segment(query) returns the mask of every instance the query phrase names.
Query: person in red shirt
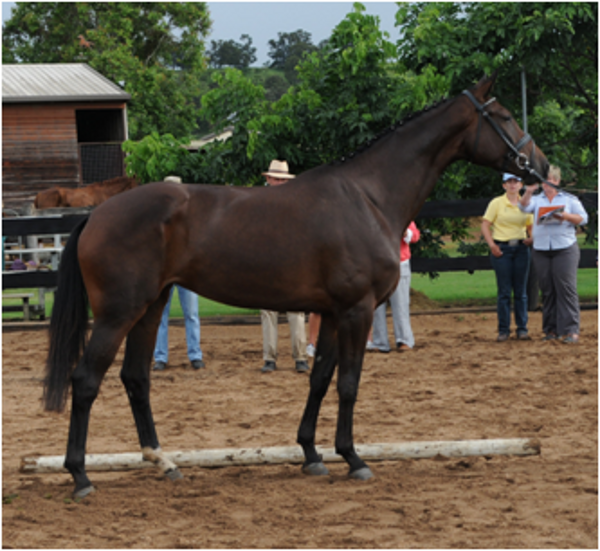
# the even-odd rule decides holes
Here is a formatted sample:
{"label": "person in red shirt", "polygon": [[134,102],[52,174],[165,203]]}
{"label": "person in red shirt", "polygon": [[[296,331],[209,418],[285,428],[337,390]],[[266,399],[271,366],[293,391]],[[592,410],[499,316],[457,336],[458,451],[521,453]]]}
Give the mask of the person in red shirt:
{"label": "person in red shirt", "polygon": [[[411,255],[410,244],[415,243],[420,239],[420,232],[413,220],[409,225],[402,239],[400,249],[400,278],[397,288],[388,300],[391,306],[396,347],[400,352],[413,348],[415,343],[410,321],[410,290],[411,278],[410,259]],[[386,317],[386,309],[387,303],[383,303],[375,309],[373,320],[372,339],[367,344],[367,351],[378,351],[386,353],[390,351]]]}

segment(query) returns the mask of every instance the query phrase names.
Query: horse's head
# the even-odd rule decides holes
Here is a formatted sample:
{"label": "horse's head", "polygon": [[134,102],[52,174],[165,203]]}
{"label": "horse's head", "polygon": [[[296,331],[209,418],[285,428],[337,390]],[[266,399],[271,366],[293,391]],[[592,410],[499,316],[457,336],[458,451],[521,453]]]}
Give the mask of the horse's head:
{"label": "horse's head", "polygon": [[489,166],[503,172],[508,172],[521,176],[526,183],[534,183],[546,178],[549,165],[547,158],[535,144],[532,138],[521,129],[510,112],[495,99],[490,96],[497,74],[495,73],[490,77],[484,77],[473,89],[463,91],[465,108],[471,111],[471,119],[465,136],[464,145],[469,160],[485,166]]}

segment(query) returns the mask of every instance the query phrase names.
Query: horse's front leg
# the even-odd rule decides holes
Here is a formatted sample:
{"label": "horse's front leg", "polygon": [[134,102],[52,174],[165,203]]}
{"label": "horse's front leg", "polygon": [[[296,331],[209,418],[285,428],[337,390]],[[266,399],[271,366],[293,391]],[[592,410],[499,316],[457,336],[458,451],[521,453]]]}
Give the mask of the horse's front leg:
{"label": "horse's front leg", "polygon": [[123,337],[121,332],[101,327],[101,324],[96,323],[90,339],[82,358],[72,375],[72,405],[67,450],[64,465],[73,477],[75,484],[74,497],[82,498],[94,491],[85,469],[85,453],[89,422],[91,407],[98,394],[103,377],[113,361]]}
{"label": "horse's front leg", "polygon": [[121,375],[121,379],[126,389],[137,430],[143,458],[156,464],[170,480],[183,478],[176,465],[165,456],[160,448],[150,405],[150,366],[155,345],[158,325],[169,294],[169,287],[162,294],[160,299],[149,308],[147,312],[137,323],[128,335],[124,360]]}
{"label": "horse's front leg", "polygon": [[340,454],[350,466],[349,475],[355,479],[366,480],[373,477],[373,473],[355,451],[353,439],[353,417],[368,334],[373,318],[373,307],[371,303],[364,303],[357,306],[343,315],[340,320],[338,335],[339,366],[337,386],[339,402],[338,420],[335,445],[336,453]]}
{"label": "horse's front leg", "polygon": [[305,459],[302,469],[304,473],[314,475],[327,475],[328,471],[315,447],[315,437],[317,421],[322,401],[328,390],[335,368],[337,360],[336,323],[332,316],[323,313],[313,367],[310,377],[310,390],[306,406],[298,432],[297,442],[303,447]]}

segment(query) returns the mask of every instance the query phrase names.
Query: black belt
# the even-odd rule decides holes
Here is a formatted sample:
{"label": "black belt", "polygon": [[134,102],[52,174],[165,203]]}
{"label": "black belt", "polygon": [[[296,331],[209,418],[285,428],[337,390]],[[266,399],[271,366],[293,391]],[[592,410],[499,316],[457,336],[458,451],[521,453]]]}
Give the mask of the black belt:
{"label": "black belt", "polygon": [[493,241],[497,244],[508,244],[508,246],[515,247],[519,245],[524,243],[524,239],[512,239],[514,240],[503,241],[495,240]]}

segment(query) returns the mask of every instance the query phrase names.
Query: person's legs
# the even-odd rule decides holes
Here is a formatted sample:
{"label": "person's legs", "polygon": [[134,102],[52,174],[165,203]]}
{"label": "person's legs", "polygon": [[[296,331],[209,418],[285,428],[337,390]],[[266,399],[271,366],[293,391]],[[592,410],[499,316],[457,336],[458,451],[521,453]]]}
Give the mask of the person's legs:
{"label": "person's legs", "polygon": [[301,361],[305,362],[307,358],[306,353],[306,338],[305,315],[303,312],[298,313],[296,312],[288,312],[287,315],[288,321],[290,328],[292,351],[292,357],[296,362]]}
{"label": "person's legs", "polygon": [[410,262],[401,265],[400,274],[400,280],[397,288],[390,298],[390,304],[392,312],[395,341],[397,346],[404,344],[413,349],[415,343],[410,320],[410,293],[411,277]]}
{"label": "person's legs", "polygon": [[556,308],[557,334],[560,336],[573,335],[571,334],[579,335],[580,323],[580,310],[579,299],[577,291],[577,273],[580,257],[580,249],[575,242],[571,247],[558,251],[554,259],[553,266],[554,282],[556,290]]}
{"label": "person's legs", "polygon": [[177,285],[180,303],[183,311],[185,324],[187,349],[188,358],[192,362],[203,359],[203,355],[200,344],[200,323],[198,311],[198,297],[195,293]]}
{"label": "person's legs", "polygon": [[528,306],[527,285],[529,270],[530,250],[526,245],[520,244],[516,249],[512,265],[512,284],[514,296],[514,314],[518,337],[527,335],[528,331],[527,327],[528,321]]}
{"label": "person's legs", "polygon": [[173,294],[174,287],[171,287],[168,300],[163,311],[157,335],[156,343],[154,351],[154,356],[155,362],[160,362],[166,364],[168,360],[168,328],[170,307]]}
{"label": "person's legs", "polygon": [[274,311],[261,310],[261,321],[263,337],[263,360],[270,362],[276,362],[277,356],[277,347],[278,329],[277,325],[278,319],[278,313]]}
{"label": "person's legs", "polygon": [[390,348],[387,325],[386,314],[387,301],[377,307],[374,312],[372,330],[372,341],[375,349],[385,352],[389,352]]}
{"label": "person's legs", "polygon": [[510,323],[511,301],[512,288],[511,273],[512,257],[510,249],[507,245],[501,244],[500,247],[502,251],[503,255],[498,258],[490,254],[490,260],[496,276],[497,286],[497,303],[498,333],[500,335],[505,336],[510,334]]}
{"label": "person's legs", "polygon": [[552,272],[553,268],[553,261],[554,251],[539,251],[534,249],[532,252],[532,258],[538,278],[539,285],[542,292],[542,330],[547,335],[557,335],[556,294]]}
{"label": "person's legs", "polygon": [[316,348],[317,341],[320,328],[321,318],[321,314],[311,312],[309,315],[308,326],[309,335],[308,336],[307,355],[313,358]]}

